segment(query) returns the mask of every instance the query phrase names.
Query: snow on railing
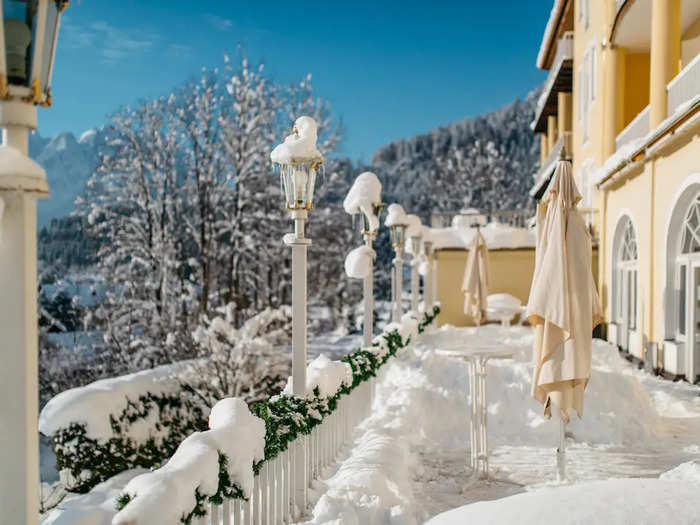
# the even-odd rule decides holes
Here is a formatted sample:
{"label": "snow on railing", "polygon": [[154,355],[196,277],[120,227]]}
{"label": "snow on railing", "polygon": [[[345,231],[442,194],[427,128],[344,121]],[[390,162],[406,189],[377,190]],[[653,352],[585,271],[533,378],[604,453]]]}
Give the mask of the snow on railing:
{"label": "snow on railing", "polygon": [[700,53],[690,62],[671,80],[667,86],[667,115],[670,116],[684,103],[696,97],[700,92]]}
{"label": "snow on railing", "polygon": [[[376,372],[398,350],[411,344],[424,329],[433,323],[440,309],[436,305],[432,311],[424,313],[420,322],[407,313],[400,322],[388,325],[383,333],[376,337],[371,348],[359,350],[343,358],[342,362],[319,358],[311,362],[306,400],[284,395],[274,397],[266,404],[254,407],[253,412],[265,422],[265,461],[250,465],[248,471],[255,470],[251,488],[246,475],[239,469],[231,470],[231,465],[241,466],[235,450],[239,437],[232,434],[230,443],[219,443],[223,431],[235,430],[233,419],[214,418],[221,428],[194,434],[185,440],[171,460],[160,469],[137,477],[128,484],[118,502],[121,509],[111,522],[115,525],[151,524],[161,505],[170,504],[169,515],[176,508],[184,522],[199,525],[277,524],[290,523],[304,514],[309,504],[309,487],[334,460],[357,426],[371,412]],[[263,423],[239,407],[237,418],[243,418],[250,427]],[[259,450],[249,445],[244,447],[247,459],[259,455]],[[206,459],[209,466],[194,464],[192,460],[196,455]],[[212,466],[215,448],[219,454],[219,466]],[[282,405],[282,414],[273,412]],[[227,404],[233,404],[235,400],[225,400]],[[218,487],[213,481],[218,475]],[[147,492],[139,496],[139,489]],[[294,435],[287,441],[283,438]]]}
{"label": "snow on railing", "polygon": [[616,150],[618,150],[625,145],[645,136],[649,131],[650,122],[649,117],[649,106],[647,106],[616,136]]}
{"label": "snow on railing", "polygon": [[[479,210],[479,216],[485,217],[487,223],[497,223],[515,227],[526,227],[526,223],[533,213],[531,210],[511,210],[489,211],[483,211]],[[455,226],[455,219],[459,217],[469,217],[474,212],[464,210],[458,211],[443,211],[431,213],[431,228],[446,228],[451,226]]]}

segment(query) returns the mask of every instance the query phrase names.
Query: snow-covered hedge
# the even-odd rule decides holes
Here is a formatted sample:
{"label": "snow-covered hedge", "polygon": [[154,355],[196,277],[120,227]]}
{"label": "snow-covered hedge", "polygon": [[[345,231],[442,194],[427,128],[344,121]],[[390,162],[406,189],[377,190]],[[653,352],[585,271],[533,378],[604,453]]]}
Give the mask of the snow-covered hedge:
{"label": "snow-covered hedge", "polygon": [[[288,448],[289,444],[301,435],[307,434],[335,410],[341,397],[348,394],[359,385],[377,374],[379,368],[434,321],[440,309],[437,305],[431,313],[425,313],[420,321],[406,315],[400,324],[389,325],[370,350],[361,349],[344,356],[338,363],[325,359],[312,361],[309,366],[315,378],[308,382],[311,392],[304,398],[285,395],[274,396],[267,401],[256,404],[251,411],[265,424],[264,447],[264,459],[248,454],[248,447],[242,450],[255,460],[250,462],[250,476],[259,471],[264,461],[271,460]],[[218,449],[218,466],[214,466],[213,460],[204,473],[199,465],[180,469],[179,465],[190,456],[181,450],[192,437],[188,437],[182,444],[171,460],[163,468],[133,479],[118,500],[119,511],[113,523],[149,523],[150,509],[157,508],[159,495],[172,494],[157,483],[167,479],[167,484],[181,487],[185,484],[191,484],[191,497],[185,498],[186,509],[178,503],[177,510],[183,523],[191,523],[194,517],[205,516],[207,502],[220,503],[224,497],[233,498],[245,497],[249,494],[247,481],[242,487],[240,479],[249,480],[239,472],[237,476],[232,476],[227,465],[232,461],[239,465],[241,460],[234,447],[229,450]],[[333,377],[327,381],[320,381],[318,370],[325,370]],[[137,511],[131,508],[131,501],[140,501],[139,506],[144,511]],[[330,396],[327,390],[332,382],[339,386]],[[193,484],[192,480],[206,480],[206,486]],[[218,475],[218,484],[213,481]],[[176,465],[170,468],[172,461]],[[139,492],[144,489],[147,494]]]}
{"label": "snow-covered hedge", "polygon": [[52,438],[58,471],[65,488],[70,491],[84,493],[97,484],[125,470],[139,467],[150,468],[157,466],[173,454],[183,439],[194,432],[207,429],[206,407],[182,389],[173,375],[187,363],[180,363],[124,376],[97,381],[87,386],[66,391],[53,398],[43,409],[39,421],[40,432]]}

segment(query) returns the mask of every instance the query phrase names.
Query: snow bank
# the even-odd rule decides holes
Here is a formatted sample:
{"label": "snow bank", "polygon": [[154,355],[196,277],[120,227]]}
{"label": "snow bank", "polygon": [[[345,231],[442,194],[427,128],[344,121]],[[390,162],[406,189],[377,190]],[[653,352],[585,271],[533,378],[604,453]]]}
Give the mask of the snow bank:
{"label": "snow bank", "polygon": [[[88,437],[98,440],[106,440],[114,436],[110,422],[110,415],[119,414],[125,409],[127,399],[136,400],[142,395],[150,393],[155,395],[180,391],[180,385],[175,375],[189,366],[187,362],[165,365],[156,368],[122,376],[99,380],[82,387],[74,388],[63,392],[52,398],[41,411],[39,418],[39,431],[46,436],[53,436],[59,429],[68,427],[72,423],[85,423]],[[143,425],[136,423],[130,427],[130,437],[140,442],[147,439],[152,424],[145,419]]]}
{"label": "snow bank", "polygon": [[124,471],[101,483],[92,488],[87,494],[74,495],[70,494],[54,509],[49,512],[41,521],[41,525],[111,525],[112,519],[117,512],[115,501],[122,492],[127,483],[135,477],[150,472],[145,469],[138,468]]}
{"label": "snow bank", "polygon": [[[480,229],[489,249],[509,249],[535,247],[536,241],[536,235],[534,230],[524,228],[514,227],[496,222],[492,222]],[[434,249],[459,248],[465,248],[471,244],[476,234],[476,229],[470,228],[448,227],[450,228],[431,228],[431,233]]]}
{"label": "snow bank", "polygon": [[388,206],[387,211],[387,215],[385,219],[385,226],[389,227],[399,225],[403,225],[407,224],[407,216],[402,206],[395,203]]}
{"label": "snow bank", "polygon": [[406,443],[395,439],[390,429],[372,428],[362,435],[336,473],[327,481],[328,489],[321,497],[314,507],[311,520],[304,522],[308,525],[332,524],[353,525],[418,525],[412,515],[411,502],[406,495],[411,493],[411,456]]}
{"label": "snow bank", "polygon": [[[544,419],[541,405],[531,398],[533,332],[530,327],[503,327],[492,325],[480,327],[478,337],[473,328],[444,327],[422,336],[421,343],[427,348],[438,349],[461,339],[466,344],[504,345],[518,350],[512,360],[490,360],[488,366],[488,381],[489,441],[491,445],[528,446],[555,446],[556,421]],[[592,376],[585,394],[583,419],[573,418],[566,431],[576,442],[594,445],[629,445],[646,443],[663,435],[661,419],[648,393],[635,376],[621,372],[627,364],[619,355],[616,347],[602,340],[593,340]],[[438,389],[444,391],[440,413],[453,415],[430,424],[431,428],[437,429],[436,442],[428,444],[439,449],[454,446],[453,436],[468,436],[468,415],[464,407],[463,391],[468,383],[468,366],[460,359],[443,357],[428,350],[423,357],[424,380],[428,393],[417,391],[416,395],[432,396],[431,391]],[[424,414],[437,410],[432,401],[426,401],[428,408],[420,412]],[[412,401],[420,406],[423,402],[417,399]],[[416,425],[427,426],[417,420]]]}
{"label": "snow bank", "polygon": [[[330,360],[327,356],[321,354],[308,364],[306,376],[306,393],[308,397],[313,397],[315,388],[319,388],[319,393],[321,398],[331,397],[335,395],[342,385],[352,385],[352,369],[349,364],[341,361]],[[283,392],[286,396],[291,396],[293,391],[292,377],[289,377],[285,388]]]}
{"label": "snow bank", "polygon": [[362,213],[367,217],[371,231],[376,231],[379,225],[379,218],[374,214],[373,205],[381,202],[381,183],[375,174],[371,172],[363,172],[356,178],[343,203],[343,207],[347,213],[352,214]]}
{"label": "snow bank", "polygon": [[700,484],[700,461],[690,461],[681,464],[673,469],[666,472],[660,475],[659,478],[663,480],[670,480],[683,481],[698,484]]}
{"label": "snow bank", "polygon": [[367,246],[363,245],[350,251],[346,257],[344,265],[346,274],[352,278],[363,279],[371,275],[372,265],[376,252]]}
{"label": "snow bank", "polygon": [[427,525],[460,525],[471,523],[482,525],[512,523],[523,525],[540,525],[544,523],[555,523],[559,525],[602,523],[612,525],[673,523],[679,525],[688,525],[700,523],[700,502],[697,485],[668,480],[648,479],[613,479],[542,489],[492,501],[479,502],[446,512],[430,520]]}
{"label": "snow bank", "polygon": [[280,164],[287,164],[294,160],[306,160],[323,158],[317,147],[317,124],[313,118],[306,116],[301,116],[295,122],[294,129],[294,133],[286,137],[283,143],[276,146],[271,153],[270,158],[273,163]]}
{"label": "snow bank", "polygon": [[212,409],[209,420],[210,430],[193,434],[184,440],[170,460],[159,469],[132,479],[123,490],[133,498],[113,519],[113,525],[150,525],[156,523],[176,523],[196,506],[195,490],[208,497],[217,493],[219,480],[219,451],[228,458],[227,470],[232,482],[240,487],[246,497],[250,496],[253,486],[253,463],[264,459],[265,423],[250,412],[245,402],[239,398],[228,398],[218,402]]}

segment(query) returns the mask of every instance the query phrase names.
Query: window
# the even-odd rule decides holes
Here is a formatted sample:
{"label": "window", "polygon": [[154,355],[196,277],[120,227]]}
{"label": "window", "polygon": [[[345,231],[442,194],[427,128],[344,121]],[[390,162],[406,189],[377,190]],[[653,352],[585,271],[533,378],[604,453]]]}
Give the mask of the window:
{"label": "window", "polygon": [[637,329],[638,301],[638,250],[634,226],[629,218],[625,218],[616,233],[615,238],[616,247],[613,278],[614,306],[615,320],[623,331],[621,343],[623,348],[627,349],[627,339],[629,332]]}
{"label": "window", "polygon": [[596,69],[597,65],[596,50],[595,44],[591,44],[583,56],[582,64],[578,70],[578,93],[579,121],[582,125],[584,141],[588,138],[588,113],[592,104],[595,100],[597,87],[596,82]]}

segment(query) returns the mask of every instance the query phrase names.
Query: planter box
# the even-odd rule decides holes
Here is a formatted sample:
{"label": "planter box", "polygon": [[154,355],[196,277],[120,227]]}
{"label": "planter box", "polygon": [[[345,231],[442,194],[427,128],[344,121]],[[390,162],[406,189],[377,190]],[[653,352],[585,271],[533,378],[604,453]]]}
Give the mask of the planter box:
{"label": "planter box", "polygon": [[607,341],[619,347],[620,347],[619,336],[619,326],[615,323],[608,323],[607,328]]}
{"label": "planter box", "polygon": [[685,369],[684,365],[685,361],[684,351],[685,343],[671,340],[666,341],[664,341],[663,356],[663,365],[664,371],[675,376],[683,376],[685,373]]}

